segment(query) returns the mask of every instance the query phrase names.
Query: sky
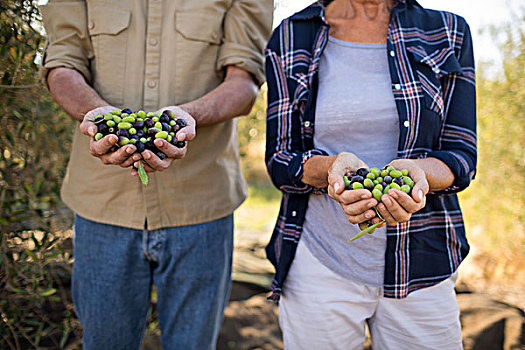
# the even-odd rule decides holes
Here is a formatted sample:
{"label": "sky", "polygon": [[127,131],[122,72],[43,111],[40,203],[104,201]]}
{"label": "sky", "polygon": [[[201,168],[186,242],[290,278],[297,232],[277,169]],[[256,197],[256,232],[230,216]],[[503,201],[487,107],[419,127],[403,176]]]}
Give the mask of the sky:
{"label": "sky", "polygon": [[[469,24],[471,29],[473,40],[475,57],[477,62],[489,62],[493,74],[501,68],[502,57],[500,51],[493,38],[489,33],[487,29],[490,25],[500,25],[511,20],[512,16],[516,16],[516,12],[525,15],[525,0],[417,0],[423,7],[440,10],[444,10],[455,13],[465,18]],[[274,26],[278,25],[283,19],[300,10],[314,1],[311,0],[275,0],[276,8],[274,15]]]}

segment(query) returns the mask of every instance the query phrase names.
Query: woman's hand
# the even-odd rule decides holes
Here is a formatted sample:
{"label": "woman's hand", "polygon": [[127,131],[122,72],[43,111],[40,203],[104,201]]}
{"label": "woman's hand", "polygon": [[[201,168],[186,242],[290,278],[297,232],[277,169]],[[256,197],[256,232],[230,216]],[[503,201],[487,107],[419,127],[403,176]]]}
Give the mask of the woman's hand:
{"label": "woman's hand", "polygon": [[348,215],[348,219],[351,223],[356,224],[372,219],[373,224],[381,220],[376,217],[376,212],[371,209],[379,203],[373,198],[370,191],[362,189],[344,191],[345,186],[343,176],[349,172],[355,172],[358,168],[368,167],[365,163],[352,153],[342,152],[336,158],[332,164],[328,172],[328,192],[329,196],[340,203],[344,212]]}
{"label": "woman's hand", "polygon": [[388,225],[393,226],[409,220],[412,214],[418,211],[424,207],[426,203],[426,195],[429,191],[429,185],[427,181],[425,172],[417,165],[416,161],[408,159],[398,159],[393,161],[389,164],[397,169],[407,169],[410,176],[415,183],[412,189],[412,195],[410,196],[402,191],[395,189],[391,189],[381,197],[381,203],[377,204],[377,209],[386,221]]}
{"label": "woman's hand", "polygon": [[97,132],[97,127],[94,122],[95,115],[114,112],[113,111],[118,108],[108,105],[106,106],[98,107],[86,113],[80,125],[80,132],[90,137],[89,151],[91,155],[100,159],[105,165],[118,165],[125,168],[131,166],[133,162],[141,158],[139,153],[134,155],[136,150],[135,146],[130,144],[119,148],[116,152],[110,152],[110,150],[118,141],[117,135],[111,134],[105,136],[101,139],[95,142],[94,137]]}

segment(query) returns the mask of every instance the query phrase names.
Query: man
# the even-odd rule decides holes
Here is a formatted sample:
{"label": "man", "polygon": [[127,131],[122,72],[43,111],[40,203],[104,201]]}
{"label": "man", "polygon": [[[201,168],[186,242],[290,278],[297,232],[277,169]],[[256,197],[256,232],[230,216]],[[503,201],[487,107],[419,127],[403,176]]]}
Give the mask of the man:
{"label": "man", "polygon": [[[41,8],[48,39],[42,65],[42,75],[54,99],[72,117],[83,122],[75,132],[70,160],[62,189],[62,199],[75,213],[73,296],[77,314],[83,326],[83,344],[85,349],[138,349],[144,333],[152,283],[157,287],[158,309],[163,349],[214,349],[230,286],[233,225],[233,212],[247,196],[239,165],[235,117],[249,113],[264,77],[262,52],[271,28],[273,5],[271,0],[159,0],[93,1],[53,1]],[[148,150],[138,154],[134,145],[127,145],[114,152],[109,151],[117,140],[112,134],[98,141],[92,139],[97,127],[88,118],[118,108],[151,111],[170,110],[189,124],[176,135],[178,140],[190,141],[181,150],[161,139],[155,140],[156,146],[168,156],[162,160]],[[140,159],[151,179],[148,186],[142,186],[133,167]]]}

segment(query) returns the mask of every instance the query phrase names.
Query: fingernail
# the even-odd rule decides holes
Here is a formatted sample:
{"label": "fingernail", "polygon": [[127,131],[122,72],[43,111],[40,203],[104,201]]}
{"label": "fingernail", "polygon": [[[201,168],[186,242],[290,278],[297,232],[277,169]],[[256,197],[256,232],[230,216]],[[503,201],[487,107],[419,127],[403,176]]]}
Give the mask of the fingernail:
{"label": "fingernail", "polygon": [[164,144],[161,139],[155,139],[155,141],[154,142],[157,147],[163,147],[164,145]]}
{"label": "fingernail", "polygon": [[126,152],[127,154],[131,154],[130,155],[134,153],[134,151],[131,147],[127,147]]}
{"label": "fingernail", "polygon": [[368,198],[369,195],[366,193],[362,195],[361,198],[364,199]]}
{"label": "fingernail", "polygon": [[339,183],[336,183],[334,186],[334,191],[337,193],[340,187]]}
{"label": "fingernail", "polygon": [[371,213],[367,213],[363,216],[366,216],[364,217],[368,219],[372,217]]}
{"label": "fingernail", "polygon": [[94,126],[90,126],[88,129],[88,133],[91,135],[94,135],[96,132],[96,128]]}
{"label": "fingernail", "polygon": [[368,205],[368,207],[373,207],[375,204],[375,202],[371,201],[373,202],[369,202]]}
{"label": "fingernail", "polygon": [[418,196],[421,201],[423,197],[423,193],[422,190],[419,190],[418,192]]}
{"label": "fingernail", "polygon": [[184,133],[179,133],[177,136],[177,140],[180,141],[184,141],[186,137],[186,134]]}
{"label": "fingernail", "polygon": [[144,159],[148,160],[149,159],[151,158],[151,154],[148,152],[143,154]]}

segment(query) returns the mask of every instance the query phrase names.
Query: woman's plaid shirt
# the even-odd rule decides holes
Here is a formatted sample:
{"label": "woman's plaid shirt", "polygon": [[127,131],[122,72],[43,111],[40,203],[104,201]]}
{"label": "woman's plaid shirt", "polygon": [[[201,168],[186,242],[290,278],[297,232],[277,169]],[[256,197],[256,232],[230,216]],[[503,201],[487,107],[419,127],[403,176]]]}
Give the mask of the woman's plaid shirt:
{"label": "woman's plaid shirt", "polygon": [[[412,291],[437,284],[452,274],[469,251],[461,212],[456,193],[466,188],[474,177],[476,170],[476,116],[474,59],[469,28],[464,19],[451,13],[424,9],[413,0],[400,0],[392,12],[388,33],[387,48],[393,93],[399,116],[400,134],[397,154],[399,158],[417,158],[434,157],[446,163],[456,177],[453,185],[444,191],[428,193],[426,207],[413,215],[409,221],[387,229],[387,246],[385,254],[384,297],[404,298]],[[272,181],[282,192],[281,208],[271,240],[266,249],[267,256],[277,269],[272,285],[272,299],[278,300],[300,237],[310,192],[315,189],[301,181],[304,162],[314,155],[327,155],[323,150],[314,148],[313,142],[319,61],[327,41],[329,28],[324,17],[324,1],[316,3],[282,22],[272,35],[265,52],[268,90],[266,165]]]}

